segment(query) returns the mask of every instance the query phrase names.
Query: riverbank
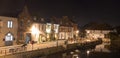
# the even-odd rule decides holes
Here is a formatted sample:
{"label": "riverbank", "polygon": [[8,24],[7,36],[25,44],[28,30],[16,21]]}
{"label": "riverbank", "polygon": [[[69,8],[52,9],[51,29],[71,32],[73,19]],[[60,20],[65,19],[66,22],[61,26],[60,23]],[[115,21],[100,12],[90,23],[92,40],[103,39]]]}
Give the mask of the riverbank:
{"label": "riverbank", "polygon": [[84,47],[82,46],[86,47],[97,46],[95,45],[100,44],[101,41],[99,40],[96,41],[84,43],[78,43],[68,44],[64,45],[66,44],[63,45],[51,47],[46,48],[42,49],[39,49],[28,51],[18,53],[14,53],[2,56],[0,56],[0,58],[31,58],[44,56],[55,53],[63,52],[75,49],[80,47]]}
{"label": "riverbank", "polygon": [[115,39],[117,40],[113,40],[112,39],[111,44],[109,47],[109,49],[113,52],[119,52],[120,54],[120,39]]}

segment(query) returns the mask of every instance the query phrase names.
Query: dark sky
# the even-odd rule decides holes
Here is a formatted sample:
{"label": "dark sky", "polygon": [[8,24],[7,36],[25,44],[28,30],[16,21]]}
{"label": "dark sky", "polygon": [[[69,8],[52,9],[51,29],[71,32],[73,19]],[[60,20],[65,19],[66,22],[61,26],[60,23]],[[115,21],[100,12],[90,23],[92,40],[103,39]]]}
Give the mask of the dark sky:
{"label": "dark sky", "polygon": [[[49,17],[54,16],[58,17],[65,16],[71,16],[69,17],[75,16],[75,21],[81,25],[88,24],[86,23],[93,22],[103,22],[108,23],[112,25],[120,25],[120,4],[119,0],[28,0],[27,3],[30,13],[35,16],[46,17],[46,18]],[[25,1],[26,0],[0,0],[0,15],[15,16],[21,11],[24,5]]]}

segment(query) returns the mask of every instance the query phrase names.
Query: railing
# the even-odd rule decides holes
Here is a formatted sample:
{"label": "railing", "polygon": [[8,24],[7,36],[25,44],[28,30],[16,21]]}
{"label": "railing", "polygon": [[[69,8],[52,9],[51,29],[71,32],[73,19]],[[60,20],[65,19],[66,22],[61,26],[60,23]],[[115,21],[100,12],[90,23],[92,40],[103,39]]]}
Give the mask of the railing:
{"label": "railing", "polygon": [[0,47],[0,56],[11,54],[21,52],[26,51],[26,47],[21,47],[21,45],[17,46],[10,46],[4,47]]}
{"label": "railing", "polygon": [[[29,43],[26,47],[22,47],[22,45],[18,45],[10,46],[0,47],[0,56],[4,56],[5,55],[17,53],[22,52],[30,51],[38,49],[42,49],[52,47],[60,46],[65,44],[65,40],[59,40],[58,42],[56,41],[51,42],[47,42],[39,44],[33,44],[33,46],[30,44]],[[70,42],[67,44],[72,44]]]}

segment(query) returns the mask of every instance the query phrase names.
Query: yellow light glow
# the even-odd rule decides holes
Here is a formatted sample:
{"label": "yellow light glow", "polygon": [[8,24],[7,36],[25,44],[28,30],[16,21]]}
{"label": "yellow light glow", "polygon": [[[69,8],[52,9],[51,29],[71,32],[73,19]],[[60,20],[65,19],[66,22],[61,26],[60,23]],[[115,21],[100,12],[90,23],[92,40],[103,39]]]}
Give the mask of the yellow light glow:
{"label": "yellow light glow", "polygon": [[88,50],[87,53],[88,54],[91,52]]}
{"label": "yellow light glow", "polygon": [[87,31],[87,33],[90,33],[90,31]]}
{"label": "yellow light glow", "polygon": [[55,38],[58,39],[57,33],[56,35],[55,33]]}
{"label": "yellow light glow", "polygon": [[47,38],[50,38],[49,34],[47,34]]}
{"label": "yellow light glow", "polygon": [[51,33],[51,29],[52,27],[50,23],[47,23],[46,27],[46,31],[47,33]]}
{"label": "yellow light glow", "polygon": [[88,39],[85,41],[89,42],[92,41]]}
{"label": "yellow light glow", "polygon": [[77,30],[76,33],[79,33],[79,30]]}
{"label": "yellow light glow", "polygon": [[41,32],[34,26],[33,25],[31,29],[32,33],[33,34],[39,34]]}
{"label": "yellow light glow", "polygon": [[51,33],[51,30],[49,29],[46,30],[47,33]]}

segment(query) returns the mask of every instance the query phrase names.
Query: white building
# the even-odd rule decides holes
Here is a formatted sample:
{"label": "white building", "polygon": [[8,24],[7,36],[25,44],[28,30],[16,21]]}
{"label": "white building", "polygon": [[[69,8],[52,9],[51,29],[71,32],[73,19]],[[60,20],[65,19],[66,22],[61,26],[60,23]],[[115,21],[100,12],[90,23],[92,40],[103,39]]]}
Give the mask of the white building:
{"label": "white building", "polygon": [[[41,23],[39,22],[39,23],[38,22],[35,22],[31,25],[30,29],[25,34],[30,34],[30,36],[32,41],[35,41],[36,43],[42,43],[43,42],[49,41],[52,40],[51,37],[53,37],[54,36],[55,38],[58,39],[58,32],[59,32],[58,30],[59,30],[59,24],[52,24],[52,23]],[[54,30],[52,31],[52,30]],[[54,31],[54,32],[53,32]]]}
{"label": "white building", "polygon": [[87,38],[95,38],[93,39],[100,38],[106,38],[106,35],[110,32],[112,32],[112,30],[85,30],[86,32]]}
{"label": "white building", "polygon": [[64,39],[64,40],[68,39],[73,38],[74,33],[73,28],[74,27],[64,26],[60,26],[59,33],[59,39]]}
{"label": "white building", "polygon": [[31,35],[31,40],[36,41],[34,42],[40,43],[44,41],[46,41],[46,39],[45,28],[46,24],[38,23],[33,23],[31,27],[27,33],[30,33]]}

